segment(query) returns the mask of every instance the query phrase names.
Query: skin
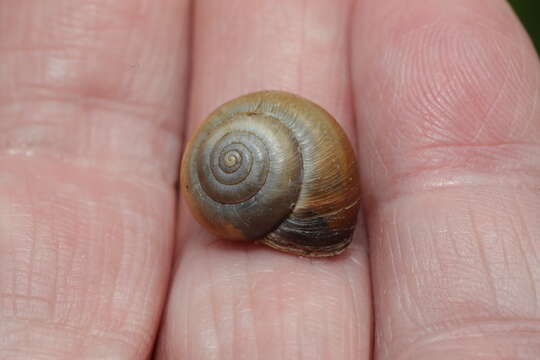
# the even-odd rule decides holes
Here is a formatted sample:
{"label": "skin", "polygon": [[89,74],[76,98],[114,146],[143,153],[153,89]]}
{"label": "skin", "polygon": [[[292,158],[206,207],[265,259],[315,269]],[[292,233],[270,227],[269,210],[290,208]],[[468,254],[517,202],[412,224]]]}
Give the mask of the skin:
{"label": "skin", "polygon": [[[270,359],[535,360],[540,349],[540,69],[538,57],[519,22],[503,0],[272,1],[148,0],[50,0],[1,0],[0,7],[0,359]],[[186,136],[216,106],[243,93],[264,89],[279,89],[297,93],[322,105],[342,123],[359,156],[364,211],[351,248],[337,258],[312,260],[286,255],[264,247],[220,242],[198,226],[176,194],[178,163]]]}

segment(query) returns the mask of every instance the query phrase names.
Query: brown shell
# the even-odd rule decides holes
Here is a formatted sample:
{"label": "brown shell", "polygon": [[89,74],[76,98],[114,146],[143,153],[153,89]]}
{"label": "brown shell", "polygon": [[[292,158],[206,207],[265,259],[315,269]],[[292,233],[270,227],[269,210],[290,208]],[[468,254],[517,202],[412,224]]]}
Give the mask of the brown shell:
{"label": "brown shell", "polygon": [[342,252],[350,242],[355,227],[359,205],[359,177],[354,153],[345,133],[331,115],[319,106],[299,96],[279,91],[262,91],[242,96],[223,105],[214,111],[202,125],[188,144],[182,163],[181,176],[182,192],[196,219],[214,234],[227,239],[258,241],[282,251],[307,256],[331,256]]}

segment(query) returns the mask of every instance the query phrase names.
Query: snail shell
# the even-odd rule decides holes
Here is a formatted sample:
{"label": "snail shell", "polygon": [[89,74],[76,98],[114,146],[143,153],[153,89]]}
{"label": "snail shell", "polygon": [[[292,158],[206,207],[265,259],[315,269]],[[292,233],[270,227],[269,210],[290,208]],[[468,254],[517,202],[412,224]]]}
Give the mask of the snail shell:
{"label": "snail shell", "polygon": [[299,96],[279,91],[262,91],[238,97],[216,109],[201,126],[189,143],[182,161],[181,176],[182,193],[197,220],[209,230],[220,237],[235,240],[259,241],[278,250],[305,256],[331,256],[342,252],[350,242],[355,227],[359,205],[359,177],[354,153],[345,133],[331,115],[319,106]]}

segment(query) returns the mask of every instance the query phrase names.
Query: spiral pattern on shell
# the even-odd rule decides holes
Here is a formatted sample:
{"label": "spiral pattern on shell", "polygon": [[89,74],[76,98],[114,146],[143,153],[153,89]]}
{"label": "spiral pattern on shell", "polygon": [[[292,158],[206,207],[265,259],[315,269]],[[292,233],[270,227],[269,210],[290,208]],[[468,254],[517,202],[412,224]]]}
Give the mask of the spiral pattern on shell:
{"label": "spiral pattern on shell", "polygon": [[349,243],[355,226],[359,199],[358,176],[354,154],[346,136],[335,120],[319,106],[299,96],[279,91],[263,91],[240,97],[223,105],[213,112],[201,126],[188,145],[182,162],[181,179],[182,191],[197,220],[218,236],[238,240],[258,240],[277,249],[297,254],[313,256],[328,256],[341,252]]}

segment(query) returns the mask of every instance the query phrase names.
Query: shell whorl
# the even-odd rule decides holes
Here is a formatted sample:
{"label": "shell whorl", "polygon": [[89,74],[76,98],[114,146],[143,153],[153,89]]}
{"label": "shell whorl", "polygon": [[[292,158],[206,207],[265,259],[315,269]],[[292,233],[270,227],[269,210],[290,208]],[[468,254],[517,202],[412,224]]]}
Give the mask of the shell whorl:
{"label": "shell whorl", "polygon": [[335,120],[324,110],[317,105],[296,95],[277,91],[262,91],[240,97],[223,105],[213,112],[199,129],[188,145],[182,162],[181,179],[182,190],[196,218],[211,231],[221,237],[240,240],[259,240],[277,249],[302,255],[327,256],[341,252],[349,243],[356,221],[359,194],[358,177],[354,154],[346,136]]}
{"label": "shell whorl", "polygon": [[254,132],[228,127],[221,127],[206,141],[202,145],[197,165],[198,175],[202,186],[206,193],[214,200],[223,204],[232,204],[244,202],[256,194],[264,185],[268,176],[269,162],[269,151],[267,143]]}

